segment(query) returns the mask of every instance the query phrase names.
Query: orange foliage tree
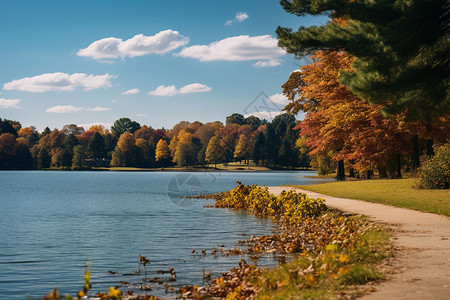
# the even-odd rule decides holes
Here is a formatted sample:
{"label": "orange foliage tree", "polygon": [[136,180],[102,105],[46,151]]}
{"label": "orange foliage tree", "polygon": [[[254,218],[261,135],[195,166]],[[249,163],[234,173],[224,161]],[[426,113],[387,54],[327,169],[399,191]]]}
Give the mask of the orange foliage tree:
{"label": "orange foliage tree", "polygon": [[301,136],[307,136],[306,142],[311,150],[310,154],[317,157],[331,155],[334,160],[338,162],[338,179],[345,180],[344,169],[344,161],[352,163],[353,167],[360,171],[370,171],[377,169],[381,176],[386,176],[387,172],[393,173],[393,166],[399,165],[399,155],[407,153],[410,148],[411,137],[406,130],[400,125],[401,116],[396,119],[390,119],[384,118],[380,111],[383,107],[379,105],[373,105],[361,100],[350,92],[347,88],[337,81],[341,70],[351,71],[352,58],[345,52],[332,52],[316,51],[312,57],[313,63],[302,67],[300,71],[292,73],[287,83],[283,85],[284,93],[292,102],[284,109],[295,114],[301,110],[307,113],[303,122],[296,128],[301,130]]}

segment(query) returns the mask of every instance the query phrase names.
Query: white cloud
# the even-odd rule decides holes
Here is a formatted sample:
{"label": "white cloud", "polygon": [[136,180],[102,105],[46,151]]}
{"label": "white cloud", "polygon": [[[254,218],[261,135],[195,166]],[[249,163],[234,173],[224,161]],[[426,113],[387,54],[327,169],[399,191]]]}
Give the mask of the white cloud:
{"label": "white cloud", "polygon": [[154,90],[149,92],[149,95],[162,96],[172,96],[177,94],[178,93],[177,88],[173,85],[168,86],[160,85]]}
{"label": "white cloud", "polygon": [[129,95],[136,94],[140,93],[140,89],[134,88],[132,89],[130,89],[124,92],[121,93],[124,95]]}
{"label": "white cloud", "polygon": [[194,84],[189,84],[184,86],[181,88],[180,88],[178,92],[181,94],[196,93],[204,92],[208,92],[212,90],[212,88],[204,84],[196,83],[192,83]]}
{"label": "white cloud", "polygon": [[83,73],[75,73],[71,75],[64,73],[58,72],[56,73],[47,73],[31,77],[27,77],[9,82],[4,84],[3,89],[8,90],[17,90],[31,92],[65,91],[73,91],[76,87],[84,88],[85,91],[89,91],[94,89],[107,88],[111,87],[111,83],[110,80],[116,77],[107,73],[103,75],[90,75]]}
{"label": "white cloud", "polygon": [[147,115],[144,113],[139,113],[135,116],[138,117],[144,117]]}
{"label": "white cloud", "polygon": [[152,36],[146,36],[142,34],[139,34],[129,39],[124,41],[121,39],[113,37],[105,38],[95,41],[86,48],[80,49],[77,53],[78,56],[89,57],[96,59],[108,59],[122,57],[120,58],[141,56],[151,54],[165,54],[177,48],[184,46],[189,42],[189,38],[182,35],[179,32],[168,29],[170,30],[161,31]]}
{"label": "white cloud", "polygon": [[10,99],[0,98],[0,108],[17,108],[15,109],[21,108],[17,105],[19,104],[21,100],[19,99]]}
{"label": "white cloud", "polygon": [[289,100],[285,95],[278,93],[269,97],[269,101],[271,101],[271,102],[283,105],[287,105],[290,101]]}
{"label": "white cloud", "polygon": [[273,67],[281,65],[282,61],[283,60],[277,59],[273,59],[271,60],[263,61],[259,61],[252,65],[255,67],[258,68]]}
{"label": "white cloud", "polygon": [[55,113],[69,113],[78,112],[83,110],[97,112],[112,110],[109,108],[102,107],[98,106],[93,108],[90,108],[76,107],[72,105],[58,105],[60,106],[56,106],[46,109],[46,112]]}
{"label": "white cloud", "polygon": [[234,23],[240,23],[249,18],[248,14],[244,12],[238,12],[233,20],[229,20],[224,24],[227,25],[232,25]]}
{"label": "white cloud", "polygon": [[58,105],[60,106],[56,106],[46,109],[46,112],[55,113],[67,113],[78,112],[84,109],[81,107],[76,107],[72,105],[64,105],[66,106]]}
{"label": "white cloud", "polygon": [[256,36],[252,37],[245,35],[241,35],[239,36],[231,37],[218,41],[212,43],[208,45],[196,45],[182,49],[184,50],[174,55],[185,57],[194,58],[203,61],[236,61],[259,60],[274,60],[287,53],[285,51],[278,47],[278,40],[269,35]]}
{"label": "white cloud", "polygon": [[93,111],[97,112],[102,111],[107,111],[112,109],[104,107],[96,106],[98,107],[90,108],[86,108],[87,111]]}
{"label": "white cloud", "polygon": [[184,86],[179,89],[177,89],[174,85],[166,86],[162,85],[158,86],[155,90],[149,92],[149,95],[164,96],[172,96],[178,94],[198,93],[203,92],[208,92],[212,90],[212,88],[204,84],[198,83],[192,83],[194,84],[189,84]]}
{"label": "white cloud", "polygon": [[261,112],[256,112],[244,115],[245,119],[246,118],[250,116],[255,116],[261,119],[261,120],[265,119],[269,121],[273,119],[277,116],[281,114],[283,114],[283,112],[279,111],[280,112],[274,111],[259,111]]}

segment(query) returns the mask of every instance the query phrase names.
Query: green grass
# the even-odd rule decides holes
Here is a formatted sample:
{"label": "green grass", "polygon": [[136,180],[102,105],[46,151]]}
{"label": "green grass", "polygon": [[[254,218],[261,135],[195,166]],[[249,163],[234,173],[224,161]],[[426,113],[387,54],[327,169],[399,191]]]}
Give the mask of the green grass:
{"label": "green grass", "polygon": [[297,186],[301,188],[324,194],[338,197],[355,199],[378,203],[438,214],[450,216],[450,190],[426,190],[414,188],[418,179],[410,178],[408,179],[380,180],[367,180],[355,181],[335,182],[304,186]]}

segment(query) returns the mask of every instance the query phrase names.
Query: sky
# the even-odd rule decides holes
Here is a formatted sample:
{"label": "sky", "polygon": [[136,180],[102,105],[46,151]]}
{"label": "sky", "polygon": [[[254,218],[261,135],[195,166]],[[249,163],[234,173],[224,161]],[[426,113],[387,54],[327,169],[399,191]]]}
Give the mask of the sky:
{"label": "sky", "polygon": [[87,129],[93,124],[102,124],[109,128],[120,117],[126,117],[154,128],[170,128],[180,121],[225,121],[226,116],[236,113],[270,119],[274,117],[287,102],[280,87],[303,62],[278,47],[275,32],[278,25],[296,29],[300,26],[320,25],[328,21],[323,17],[297,17],[284,11],[278,1],[264,0],[215,0],[211,1],[183,0],[164,1],[114,0],[64,1],[0,0],[0,37],[0,117],[20,121],[24,127],[34,125],[38,130],[60,128],[67,124],[76,124]]}

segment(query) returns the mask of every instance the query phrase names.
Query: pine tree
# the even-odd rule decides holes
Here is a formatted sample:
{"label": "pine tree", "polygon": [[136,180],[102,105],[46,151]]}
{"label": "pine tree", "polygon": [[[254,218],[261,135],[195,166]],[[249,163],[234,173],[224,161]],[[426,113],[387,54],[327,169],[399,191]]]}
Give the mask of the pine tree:
{"label": "pine tree", "polygon": [[278,27],[277,32],[280,46],[300,58],[310,54],[315,50],[338,51],[344,50],[356,58],[352,66],[354,71],[342,71],[339,79],[350,91],[364,100],[383,105],[383,113],[391,115],[405,113],[407,120],[425,119],[429,124],[435,116],[450,114],[450,96],[448,92],[450,68],[449,17],[449,9],[448,0],[374,1],[365,0],[359,1],[340,0],[336,1],[314,0],[282,0],[281,4],[286,11],[299,16],[310,15],[328,15],[332,20],[323,26],[300,27],[297,33],[288,28]]}

